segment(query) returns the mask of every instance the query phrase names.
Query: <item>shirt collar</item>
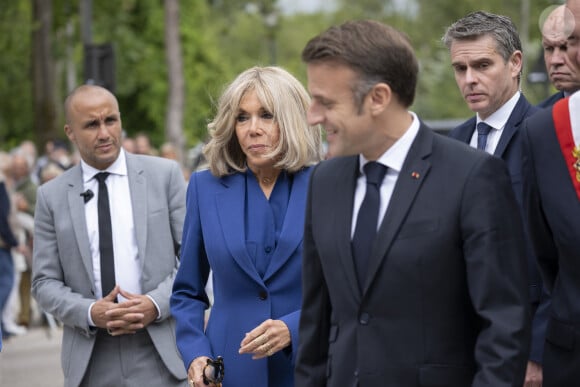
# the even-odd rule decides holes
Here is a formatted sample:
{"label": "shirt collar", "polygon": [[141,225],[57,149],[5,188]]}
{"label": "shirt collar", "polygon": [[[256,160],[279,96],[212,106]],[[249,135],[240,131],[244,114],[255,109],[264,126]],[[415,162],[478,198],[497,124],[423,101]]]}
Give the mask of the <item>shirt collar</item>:
{"label": "shirt collar", "polygon": [[104,170],[99,170],[91,166],[81,159],[81,166],[83,178],[83,182],[85,183],[92,179],[97,173],[106,171],[112,174],[125,176],[127,173],[126,157],[123,149],[121,148],[118,158],[107,168],[103,171]]}
{"label": "shirt collar", "polygon": [[476,124],[483,121],[494,128],[498,130],[502,130],[505,126],[521,95],[521,94],[518,90],[508,101],[486,119],[485,120],[481,120],[478,113],[477,116]]}
{"label": "shirt collar", "polygon": [[[411,124],[405,132],[386,152],[381,155],[377,161],[382,164],[395,171],[400,172],[404,163],[408,152],[419,130],[420,122],[417,115],[413,112],[409,111],[413,119]],[[359,156],[359,165],[360,173],[364,175],[363,167],[368,161],[361,153]]]}

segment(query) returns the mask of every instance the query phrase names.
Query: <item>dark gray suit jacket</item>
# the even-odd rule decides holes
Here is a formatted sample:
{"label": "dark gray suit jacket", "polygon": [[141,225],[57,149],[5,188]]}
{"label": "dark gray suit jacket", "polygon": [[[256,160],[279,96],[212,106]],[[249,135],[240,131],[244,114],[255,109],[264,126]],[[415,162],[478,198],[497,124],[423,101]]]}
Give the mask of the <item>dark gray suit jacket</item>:
{"label": "dark gray suit jacket", "polygon": [[405,160],[370,257],[368,276],[361,293],[356,280],[350,240],[354,193],[358,174],[358,156],[336,158],[320,163],[311,174],[305,224],[303,270],[303,300],[295,386],[305,387],[384,386],[458,386],[522,387],[530,341],[523,231],[516,202],[503,161],[435,133],[422,125]]}

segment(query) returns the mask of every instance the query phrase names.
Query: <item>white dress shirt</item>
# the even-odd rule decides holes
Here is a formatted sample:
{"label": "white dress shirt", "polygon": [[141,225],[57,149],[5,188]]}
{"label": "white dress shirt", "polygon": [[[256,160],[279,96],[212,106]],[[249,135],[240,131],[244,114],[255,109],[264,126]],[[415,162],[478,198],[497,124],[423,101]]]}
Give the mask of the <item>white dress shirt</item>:
{"label": "white dress shirt", "polygon": [[[110,173],[105,181],[108,191],[112,230],[116,284],[123,290],[136,294],[142,294],[140,280],[142,272],[142,267],[139,257],[135,229],[125,154],[122,148],[119,155],[115,162],[105,170]],[[95,295],[97,299],[103,298],[101,283],[100,256],[98,225],[98,197],[99,193],[98,182],[95,177],[97,173],[106,171],[98,170],[81,160],[81,166],[85,191],[90,190],[94,193],[94,197],[85,204],[85,215],[93,267]],[[158,314],[158,319],[161,318],[159,307],[152,297],[149,297],[156,307]],[[93,303],[90,307],[88,313],[89,325],[94,326],[90,313]],[[121,302],[126,299],[120,295],[117,300]]]}
{"label": "white dress shirt", "polygon": [[[411,146],[418,132],[420,125],[417,115],[412,112],[408,112],[412,115],[413,120],[410,126],[402,136],[376,161],[384,165],[388,168],[380,188],[380,209],[378,219],[377,229],[378,229],[386,212],[398,177]],[[364,175],[363,168],[367,161],[362,154],[359,157],[359,164],[360,172],[355,192],[351,231],[351,240],[355,231],[358,213],[364,199],[366,192],[366,176]]]}
{"label": "white dress shirt", "polygon": [[[479,113],[476,117],[476,127],[479,122],[484,122],[491,126],[492,128],[488,135],[485,150],[488,153],[493,155],[501,137],[502,132],[520,97],[521,93],[518,91],[501,107],[484,120],[480,120]],[[470,147],[477,148],[477,141],[478,133],[476,128],[470,142]]]}
{"label": "white dress shirt", "polygon": [[580,147],[580,91],[577,91],[570,97],[569,101],[569,105],[570,119],[573,137],[575,146]]}

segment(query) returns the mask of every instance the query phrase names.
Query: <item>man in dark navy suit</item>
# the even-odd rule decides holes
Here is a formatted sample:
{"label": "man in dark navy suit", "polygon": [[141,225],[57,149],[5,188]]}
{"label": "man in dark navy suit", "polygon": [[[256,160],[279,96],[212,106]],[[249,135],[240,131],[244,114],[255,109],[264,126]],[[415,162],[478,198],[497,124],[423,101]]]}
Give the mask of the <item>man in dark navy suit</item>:
{"label": "man in dark navy suit", "polygon": [[[523,64],[523,57],[521,43],[515,25],[508,17],[480,11],[472,13],[457,21],[449,27],[442,40],[449,49],[457,84],[468,106],[477,115],[450,131],[450,136],[504,160],[509,170],[513,190],[521,207],[522,201],[521,158],[521,142],[518,128],[525,118],[537,111],[527,100],[520,91],[520,81]],[[541,365],[547,320],[549,313],[549,295],[543,288],[541,278],[531,246],[528,240],[527,251],[530,304],[533,318],[532,331],[532,346],[526,373],[526,387],[539,386],[542,380],[542,369]]]}
{"label": "man in dark navy suit", "polygon": [[322,125],[326,131],[330,158],[318,164],[311,174],[305,220],[303,264],[303,295],[294,385],[302,387],[368,387],[391,386],[414,387],[434,386],[457,387],[522,387],[529,350],[529,313],[523,225],[504,161],[432,132],[409,107],[413,104],[419,65],[407,37],[392,27],[370,20],[357,20],[333,27],[310,40],[301,54],[307,65],[308,87],[313,99],[307,116],[310,125]]}

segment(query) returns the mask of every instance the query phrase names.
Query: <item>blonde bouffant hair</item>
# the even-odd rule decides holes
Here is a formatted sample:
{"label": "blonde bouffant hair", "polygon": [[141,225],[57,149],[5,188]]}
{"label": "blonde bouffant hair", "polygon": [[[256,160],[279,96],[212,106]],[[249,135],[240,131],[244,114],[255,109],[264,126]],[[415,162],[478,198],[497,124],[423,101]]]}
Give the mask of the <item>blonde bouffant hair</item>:
{"label": "blonde bouffant hair", "polygon": [[274,66],[268,67],[253,67],[243,72],[231,83],[226,88],[218,102],[216,117],[207,125],[210,138],[203,152],[212,174],[219,177],[236,172],[244,172],[246,168],[246,157],[239,144],[235,131],[235,126],[241,100],[248,92],[253,91],[265,109],[271,113],[280,130],[279,143],[264,157],[276,160],[274,167],[295,173],[306,166],[315,164],[322,159],[322,134],[320,126],[308,126],[306,115],[310,102],[310,97],[301,83],[284,69]]}

